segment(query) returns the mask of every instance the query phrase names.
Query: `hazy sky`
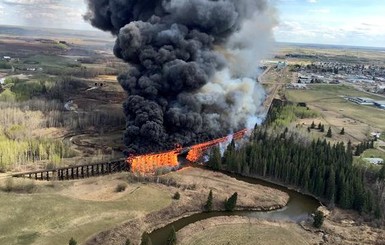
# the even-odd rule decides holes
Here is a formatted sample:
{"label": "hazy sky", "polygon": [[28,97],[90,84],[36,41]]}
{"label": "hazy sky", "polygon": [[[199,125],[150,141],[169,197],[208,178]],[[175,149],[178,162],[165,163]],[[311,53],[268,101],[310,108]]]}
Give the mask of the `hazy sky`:
{"label": "hazy sky", "polygon": [[[385,0],[271,0],[276,7],[278,14],[278,25],[274,30],[275,36],[277,41],[297,42],[308,43],[321,43],[385,47]],[[91,29],[90,25],[82,20],[82,15],[86,10],[86,6],[84,0],[0,0],[0,24],[11,25],[30,25],[56,28],[79,29]]]}

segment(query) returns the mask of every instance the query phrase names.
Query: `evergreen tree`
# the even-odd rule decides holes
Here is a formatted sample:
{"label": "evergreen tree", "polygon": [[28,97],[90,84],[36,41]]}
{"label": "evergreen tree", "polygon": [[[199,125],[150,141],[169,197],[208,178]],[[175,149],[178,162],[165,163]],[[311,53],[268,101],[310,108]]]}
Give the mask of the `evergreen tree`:
{"label": "evergreen tree", "polygon": [[213,199],[213,195],[212,190],[210,190],[207,200],[206,204],[204,206],[205,211],[209,212],[212,211]]}
{"label": "evergreen tree", "polygon": [[172,229],[167,241],[167,245],[176,245],[176,232],[174,226],[172,226]]}
{"label": "evergreen tree", "polygon": [[71,238],[69,241],[69,245],[77,245],[77,241],[72,237]]}
{"label": "evergreen tree", "polygon": [[322,126],[321,121],[318,125],[318,129],[321,130]]}
{"label": "evergreen tree", "polygon": [[334,199],[336,189],[335,184],[335,173],[333,169],[331,169],[329,173],[329,174],[326,187],[326,197],[329,201],[330,200]]}
{"label": "evergreen tree", "polygon": [[324,125],[321,125],[320,132],[324,132],[325,130]]}
{"label": "evergreen tree", "polygon": [[332,132],[331,127],[329,127],[327,132],[326,137],[327,137],[331,138],[332,136]]}
{"label": "evergreen tree", "polygon": [[228,211],[233,211],[235,209],[237,200],[237,192],[235,192],[227,201],[226,199],[225,206],[225,210]]}
{"label": "evergreen tree", "polygon": [[378,178],[381,180],[385,180],[385,163],[381,168],[378,174]]}
{"label": "evergreen tree", "polygon": [[213,148],[212,149],[210,153],[210,157],[208,162],[208,166],[213,169],[217,170],[221,169],[221,160],[222,162],[220,150],[218,146]]}
{"label": "evergreen tree", "polygon": [[344,135],[345,133],[345,131],[343,127],[340,132],[340,135]]}
{"label": "evergreen tree", "polygon": [[[235,145],[229,146],[225,152],[223,162],[228,161],[227,165],[227,169],[239,173],[257,175],[270,178],[282,183],[286,183],[307,191],[316,196],[327,200],[334,204],[346,209],[352,208],[360,212],[371,213],[375,210],[375,202],[369,191],[365,189],[366,184],[364,172],[360,170],[357,166],[353,165],[353,148],[350,141],[345,148],[343,143],[332,144],[325,140],[315,140],[310,143],[299,143],[297,138],[292,136],[289,132],[285,133],[268,134],[266,129],[257,128],[252,134],[253,136],[248,143],[236,150]],[[359,144],[356,148],[356,154],[361,154],[366,148],[371,146],[369,141]],[[385,179],[385,166],[378,172],[378,179]]]}
{"label": "evergreen tree", "polygon": [[382,214],[381,210],[380,205],[378,202],[375,206],[374,215],[377,219],[381,219],[382,218]]}
{"label": "evergreen tree", "polygon": [[313,129],[315,129],[315,125],[316,126],[314,122],[314,120],[311,124],[310,128]]}
{"label": "evergreen tree", "polygon": [[323,226],[324,219],[324,215],[322,211],[316,211],[314,215],[313,227],[314,226],[316,228],[321,228],[322,224]]}

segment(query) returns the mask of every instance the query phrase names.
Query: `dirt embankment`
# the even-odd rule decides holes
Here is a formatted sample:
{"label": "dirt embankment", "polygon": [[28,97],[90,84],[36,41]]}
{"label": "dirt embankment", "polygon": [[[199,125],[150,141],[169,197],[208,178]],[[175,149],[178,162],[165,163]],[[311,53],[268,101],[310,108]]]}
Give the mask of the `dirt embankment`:
{"label": "dirt embankment", "polygon": [[223,210],[223,204],[225,199],[231,196],[234,192],[238,192],[238,200],[236,209],[241,210],[247,209],[258,210],[270,210],[280,208],[287,204],[289,197],[287,193],[277,190],[259,185],[249,184],[223,174],[201,169],[193,168],[186,168],[177,172],[171,173],[165,176],[175,180],[178,184],[178,188],[169,186],[160,187],[170,192],[171,197],[177,190],[181,195],[181,199],[173,201],[172,205],[164,209],[127,222],[116,227],[114,229],[102,232],[90,238],[86,243],[87,245],[104,244],[102,245],[123,244],[128,237],[133,244],[139,244],[141,239],[142,232],[149,232],[162,227],[176,220],[202,211],[208,195],[209,191],[213,190],[213,208],[216,210]]}
{"label": "dirt embankment", "polygon": [[320,208],[326,215],[325,220],[321,229],[314,229],[310,223],[300,223],[305,233],[306,232],[316,234],[320,237],[322,237],[323,243],[332,245],[337,244],[385,244],[385,228],[378,226],[379,228],[374,227],[375,223],[369,223],[364,221],[364,218],[354,211],[344,210],[337,208],[330,212],[321,206]]}
{"label": "dirt embankment", "polygon": [[230,241],[232,245],[255,245],[264,244],[268,245],[275,244],[300,245],[311,244],[319,244],[323,239],[315,234],[308,233],[301,229],[297,224],[287,221],[273,222],[265,220],[260,220],[255,218],[236,216],[222,216],[203,220],[189,225],[177,232],[177,240],[179,245],[191,245],[189,244],[200,245],[229,244]]}

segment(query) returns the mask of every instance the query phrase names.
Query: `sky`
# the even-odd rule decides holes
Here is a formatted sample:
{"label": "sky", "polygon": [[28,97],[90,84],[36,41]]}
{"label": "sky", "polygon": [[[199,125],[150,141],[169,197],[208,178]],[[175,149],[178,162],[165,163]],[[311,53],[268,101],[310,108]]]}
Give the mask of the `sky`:
{"label": "sky", "polygon": [[[364,46],[385,47],[385,0],[269,0],[276,8],[278,23],[274,30],[275,39],[280,42],[314,43],[329,44],[336,44],[358,46]],[[82,16],[86,11],[86,5],[84,0],[0,0],[0,24],[5,25],[33,26],[57,28],[88,30],[93,29],[90,25],[83,20]]]}

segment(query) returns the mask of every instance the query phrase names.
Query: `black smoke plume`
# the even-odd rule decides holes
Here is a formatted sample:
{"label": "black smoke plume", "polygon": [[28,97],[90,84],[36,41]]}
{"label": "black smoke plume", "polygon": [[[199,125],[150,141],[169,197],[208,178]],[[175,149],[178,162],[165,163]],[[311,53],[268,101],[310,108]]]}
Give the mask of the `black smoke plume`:
{"label": "black smoke plume", "polygon": [[[255,122],[264,95],[262,90],[254,80],[243,78],[249,75],[250,69],[245,73],[247,64],[243,67],[236,67],[242,65],[242,56],[246,59],[250,54],[254,60],[259,54],[253,54],[255,43],[261,41],[254,35],[263,29],[263,34],[259,36],[269,37],[260,39],[270,40],[272,23],[264,20],[269,18],[269,9],[265,0],[88,0],[88,11],[85,17],[94,27],[110,32],[117,37],[114,49],[114,55],[130,64],[129,70],[118,77],[118,81],[127,92],[128,97],[124,105],[127,122],[124,140],[130,153],[139,153],[156,152],[174,148],[176,144],[185,146],[222,136],[245,127],[250,120]],[[257,64],[255,59],[251,68],[255,73]],[[243,36],[248,36],[255,40],[246,40]],[[249,55],[242,51],[250,50]]]}

